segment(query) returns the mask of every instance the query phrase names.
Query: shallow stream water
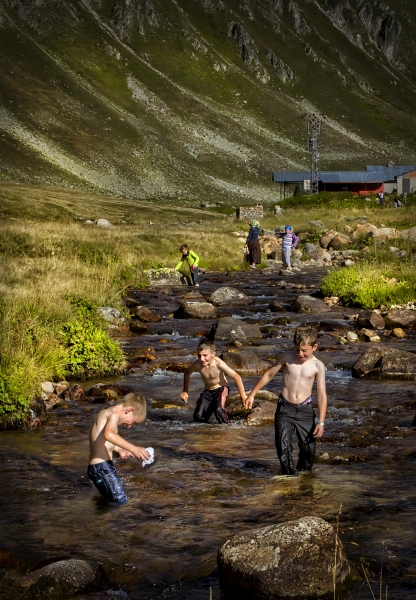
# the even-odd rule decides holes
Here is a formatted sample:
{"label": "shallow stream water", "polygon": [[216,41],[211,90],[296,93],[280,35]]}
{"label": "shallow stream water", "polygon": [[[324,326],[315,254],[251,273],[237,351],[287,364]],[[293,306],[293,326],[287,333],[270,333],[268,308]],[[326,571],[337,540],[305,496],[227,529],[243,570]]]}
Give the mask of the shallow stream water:
{"label": "shallow stream water", "polygon": [[[308,515],[320,516],[339,528],[339,534],[357,578],[350,589],[339,594],[340,600],[364,600],[373,598],[363,575],[363,564],[378,599],[381,564],[384,599],[387,584],[389,600],[416,598],[416,430],[412,426],[416,405],[415,382],[357,380],[352,378],[350,368],[368,344],[339,345],[340,332],[323,332],[322,321],[337,321],[342,329],[355,310],[339,308],[324,314],[271,313],[267,308],[272,297],[289,304],[297,294],[316,291],[323,273],[306,266],[301,274],[280,276],[278,271],[202,275],[200,291],[207,296],[221,285],[233,285],[256,299],[250,308],[219,308],[220,316],[234,316],[263,325],[271,324],[262,340],[244,344],[268,361],[292,345],[293,331],[301,323],[314,322],[320,331],[317,355],[326,365],[329,406],[324,436],[317,447],[317,460],[312,474],[278,480],[279,466],[274,445],[274,425],[250,426],[235,420],[230,426],[192,423],[192,412],[203,383],[198,375],[192,376],[188,406],[180,401],[183,379],[180,369],[194,357],[198,338],[209,331],[212,322],[170,318],[187,288],[175,288],[170,296],[152,290],[138,291],[133,295],[163,316],[163,322],[149,326],[149,334],[120,339],[131,361],[129,374],[116,379],[147,396],[149,420],[121,434],[137,445],[155,447],[156,461],[149,469],[132,459],[116,463],[130,499],[127,505],[114,509],[103,506],[85,473],[88,457],[88,428],[100,405],[80,404],[51,411],[42,430],[1,432],[1,546],[24,559],[29,569],[59,556],[101,561],[110,580],[107,591],[77,596],[85,599],[126,598],[137,600],[162,598],[180,600],[236,600],[240,595],[221,591],[216,570],[216,555],[220,546],[234,534]],[[383,335],[381,343],[416,352],[416,334],[410,333],[402,341]],[[267,389],[278,393],[281,379],[278,375]],[[216,343],[219,353],[233,347],[232,342]],[[277,287],[282,279],[305,288]],[[247,391],[259,377],[243,377]],[[147,363],[146,353],[156,358]],[[82,383],[85,388],[96,382]]]}

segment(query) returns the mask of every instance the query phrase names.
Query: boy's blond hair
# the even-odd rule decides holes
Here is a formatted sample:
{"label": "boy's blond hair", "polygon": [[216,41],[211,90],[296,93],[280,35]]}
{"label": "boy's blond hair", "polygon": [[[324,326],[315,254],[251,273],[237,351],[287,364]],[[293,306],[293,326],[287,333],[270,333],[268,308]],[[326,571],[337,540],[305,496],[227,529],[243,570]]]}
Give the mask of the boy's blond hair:
{"label": "boy's blond hair", "polygon": [[136,415],[146,417],[146,401],[144,397],[140,394],[131,392],[131,393],[126,394],[123,398],[120,403],[126,406],[126,408],[133,407]]}
{"label": "boy's blond hair", "polygon": [[313,346],[317,343],[317,332],[313,326],[299,326],[296,330],[294,336],[294,342],[296,346],[304,345],[308,345]]}
{"label": "boy's blond hair", "polygon": [[199,342],[197,348],[197,352],[198,354],[203,351],[207,350],[213,352],[215,351],[215,345],[213,341],[207,338],[202,338]]}

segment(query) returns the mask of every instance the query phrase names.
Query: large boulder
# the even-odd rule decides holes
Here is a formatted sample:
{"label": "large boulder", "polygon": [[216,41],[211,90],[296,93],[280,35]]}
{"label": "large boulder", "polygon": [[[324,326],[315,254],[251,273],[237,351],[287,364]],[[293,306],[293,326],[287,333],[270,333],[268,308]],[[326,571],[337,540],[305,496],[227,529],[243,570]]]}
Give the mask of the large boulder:
{"label": "large boulder", "polygon": [[416,328],[416,311],[409,310],[405,309],[395,309],[388,312],[385,317],[386,326],[390,328],[394,328],[399,327],[405,329],[412,329]]}
{"label": "large boulder", "polygon": [[330,312],[331,308],[322,300],[308,295],[301,295],[292,302],[291,306],[291,310],[294,312],[306,313],[313,312],[321,313],[324,312]]}
{"label": "large boulder", "polygon": [[412,228],[406,230],[402,230],[401,233],[401,238],[403,239],[407,239],[411,241],[416,241],[416,227],[412,227]]}
{"label": "large boulder", "polygon": [[224,317],[219,319],[217,323],[213,326],[214,338],[216,340],[234,340],[257,339],[262,338],[262,334],[258,326],[254,324],[247,323],[242,320],[231,317]]}
{"label": "large boulder", "polygon": [[213,292],[207,301],[211,302],[215,306],[245,306],[250,305],[254,303],[254,299],[248,296],[243,292],[231,287],[226,286],[219,288],[214,292]]}
{"label": "large boulder", "polygon": [[376,226],[369,223],[365,223],[360,225],[359,225],[354,232],[352,236],[353,240],[354,240],[367,237],[367,236],[370,232],[378,230]]}
{"label": "large boulder", "polygon": [[182,285],[182,277],[180,273],[176,271],[169,268],[159,268],[157,269],[149,269],[144,271],[144,272],[148,279],[149,283],[151,287],[177,286]]}
{"label": "large boulder", "polygon": [[384,329],[385,325],[385,321],[381,314],[373,310],[364,310],[359,313],[356,323],[358,328],[379,329]]}
{"label": "large boulder", "polygon": [[350,238],[346,235],[341,233],[337,233],[333,238],[331,241],[330,246],[335,250],[341,250],[343,249],[351,243]]}
{"label": "large boulder", "polygon": [[410,352],[399,350],[395,348],[387,348],[376,345],[364,351],[353,366],[352,371],[353,377],[362,378],[362,377],[382,379],[416,380],[416,355]]}
{"label": "large boulder", "polygon": [[[333,591],[335,568],[335,582],[342,582],[349,573],[350,569],[341,544],[332,526],[322,519],[314,516],[309,516],[277,525],[271,525],[237,535],[227,541],[220,549],[217,557],[220,577],[222,585],[239,589],[250,593],[252,597],[260,596],[267,598],[318,598]],[[333,560],[336,551],[336,561]]]}
{"label": "large boulder", "polygon": [[258,355],[254,352],[249,350],[245,350],[240,352],[224,352],[222,356],[223,361],[232,369],[239,373],[241,375],[255,375],[263,373],[273,365],[267,361],[260,359]]}
{"label": "large boulder", "polygon": [[210,303],[205,301],[189,300],[183,300],[180,305],[177,315],[181,318],[198,319],[217,319],[217,308]]}
{"label": "large boulder", "polygon": [[331,244],[333,238],[337,235],[337,231],[330,230],[322,235],[319,241],[320,247],[324,249],[328,248]]}
{"label": "large boulder", "polygon": [[332,257],[329,252],[325,249],[314,244],[306,243],[304,247],[305,253],[311,258],[316,261],[330,262]]}
{"label": "large boulder", "polygon": [[54,597],[65,597],[81,591],[94,591],[99,589],[103,580],[103,575],[98,564],[91,561],[80,560],[76,559],[68,559],[49,564],[31,573],[18,581],[23,587],[36,586],[39,581],[42,578],[46,585],[42,596],[37,596],[33,595],[33,597],[46,598],[50,595]]}
{"label": "large boulder", "polygon": [[384,227],[386,228],[381,228],[374,230],[368,232],[367,236],[375,241],[379,241],[384,242],[390,239],[395,239],[401,237],[401,233],[398,229],[394,228],[390,228]]}

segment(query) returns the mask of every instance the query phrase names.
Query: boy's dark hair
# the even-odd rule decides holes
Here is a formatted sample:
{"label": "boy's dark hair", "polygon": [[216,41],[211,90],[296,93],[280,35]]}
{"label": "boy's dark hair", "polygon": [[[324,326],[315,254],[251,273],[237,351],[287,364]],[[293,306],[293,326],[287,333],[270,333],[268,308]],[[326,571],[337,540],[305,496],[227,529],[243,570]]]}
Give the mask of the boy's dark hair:
{"label": "boy's dark hair", "polygon": [[145,397],[137,393],[132,392],[125,395],[122,399],[120,403],[122,403],[129,407],[133,407],[135,411],[138,415],[142,415],[146,418],[146,402]]}
{"label": "boy's dark hair", "polygon": [[197,348],[197,352],[198,354],[203,351],[206,350],[213,352],[215,351],[215,345],[214,341],[207,338],[202,338],[199,342]]}
{"label": "boy's dark hair", "polygon": [[308,345],[314,346],[317,342],[317,332],[313,326],[299,326],[296,330],[294,336],[294,343],[298,346],[303,344]]}
{"label": "boy's dark hair", "polygon": [[184,249],[189,250],[189,248],[187,244],[182,244],[180,247],[180,249],[181,253]]}

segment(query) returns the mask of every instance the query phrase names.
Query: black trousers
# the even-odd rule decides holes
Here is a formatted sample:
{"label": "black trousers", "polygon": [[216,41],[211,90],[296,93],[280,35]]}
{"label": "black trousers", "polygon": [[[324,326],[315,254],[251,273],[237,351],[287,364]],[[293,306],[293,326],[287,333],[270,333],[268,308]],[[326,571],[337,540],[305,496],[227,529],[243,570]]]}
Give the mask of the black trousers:
{"label": "black trousers", "polygon": [[[296,470],[311,470],[314,462],[316,451],[316,443],[313,433],[315,426],[316,415],[312,407],[312,402],[299,404],[295,404],[288,402],[284,399],[280,397],[275,416],[275,443],[283,474],[294,474]],[[293,448],[292,439],[295,434],[297,438],[299,447],[299,457],[295,468],[292,456]]]}
{"label": "black trousers", "polygon": [[224,400],[224,405],[229,392],[229,388],[225,386],[212,390],[204,389],[197,401],[193,416],[194,421],[208,423],[213,413],[218,423],[224,423],[229,424],[229,418],[227,413],[222,406],[222,400]]}

